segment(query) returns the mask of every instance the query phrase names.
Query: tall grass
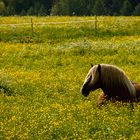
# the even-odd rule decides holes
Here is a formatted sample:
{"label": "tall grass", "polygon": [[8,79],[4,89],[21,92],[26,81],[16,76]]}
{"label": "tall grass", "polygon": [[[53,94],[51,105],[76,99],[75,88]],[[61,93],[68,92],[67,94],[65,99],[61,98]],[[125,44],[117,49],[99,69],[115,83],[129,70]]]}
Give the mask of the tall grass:
{"label": "tall grass", "polygon": [[[112,103],[107,101],[100,109],[96,107],[96,103],[100,90],[91,93],[88,98],[83,97],[80,92],[80,88],[87,73],[90,67],[90,63],[96,64],[101,63],[105,63],[114,64],[123,69],[130,79],[139,83],[140,81],[139,71],[140,59],[140,41],[139,37],[140,35],[138,23],[134,20],[136,17],[122,17],[124,18],[132,22],[127,22],[124,27],[121,21],[116,23],[120,25],[113,24],[112,21],[121,20],[121,17],[106,17],[106,22],[107,24],[99,23],[97,34],[94,29],[94,23],[83,24],[59,25],[52,25],[40,27],[34,27],[34,37],[31,33],[30,27],[18,27],[13,31],[11,27],[5,28],[1,28],[0,36],[1,40],[0,45],[0,86],[7,87],[7,94],[0,90],[0,139],[59,139],[127,139],[137,140],[140,139],[140,108],[139,103],[134,103],[134,110],[131,110],[129,103],[123,104],[119,102]],[[37,22],[58,21],[85,20],[95,19],[92,17],[46,17],[48,18],[33,17],[33,21]],[[0,21],[4,23],[16,23],[30,21],[29,17],[20,18],[18,17],[12,17],[6,18],[0,17]],[[111,27],[110,23],[116,27]],[[100,17],[101,19],[105,17]]]}
{"label": "tall grass", "polygon": [[[86,18],[78,17],[60,17],[62,18],[55,17],[17,17],[5,18],[1,17],[0,20],[2,25],[6,26],[0,26],[1,31],[0,34],[0,40],[5,42],[10,41],[8,42],[23,43],[39,43],[48,41],[63,42],[70,39],[76,39],[85,37],[93,39],[93,36],[95,39],[102,38],[109,38],[115,36],[134,36],[139,35],[140,31],[139,23],[140,21],[139,17],[127,17],[129,18],[123,17],[98,17],[97,24],[97,31],[95,28],[95,18],[93,17],[84,17]],[[33,24],[33,30],[32,32],[31,23],[31,18],[32,18]],[[79,22],[81,21],[86,21],[84,22]],[[44,27],[44,23],[46,24]]]}

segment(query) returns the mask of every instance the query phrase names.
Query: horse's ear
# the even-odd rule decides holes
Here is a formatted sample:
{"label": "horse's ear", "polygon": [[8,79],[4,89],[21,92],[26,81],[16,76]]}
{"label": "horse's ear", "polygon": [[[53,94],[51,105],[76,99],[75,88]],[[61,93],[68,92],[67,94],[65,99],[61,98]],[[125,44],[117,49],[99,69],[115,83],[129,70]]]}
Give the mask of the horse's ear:
{"label": "horse's ear", "polygon": [[97,69],[100,74],[101,71],[101,65],[99,63]]}
{"label": "horse's ear", "polygon": [[93,64],[91,62],[91,67],[93,67]]}

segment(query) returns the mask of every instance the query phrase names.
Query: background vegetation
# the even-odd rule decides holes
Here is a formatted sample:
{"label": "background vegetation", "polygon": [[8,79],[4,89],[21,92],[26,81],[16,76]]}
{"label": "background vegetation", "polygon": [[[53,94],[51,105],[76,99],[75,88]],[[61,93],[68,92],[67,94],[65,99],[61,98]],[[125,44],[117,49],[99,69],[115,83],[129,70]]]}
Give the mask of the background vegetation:
{"label": "background vegetation", "polygon": [[[90,63],[96,64],[101,63],[115,64],[116,65],[124,70],[131,80],[140,83],[140,72],[139,68],[140,64],[140,17],[99,17],[98,30],[95,30],[95,22],[82,22],[66,24],[66,22],[73,21],[80,21],[93,20],[95,17],[32,17],[34,23],[46,22],[61,22],[64,24],[50,24],[37,26],[34,26],[34,31],[33,33],[30,25],[23,24],[24,23],[30,22],[30,17],[0,17],[0,23],[5,25],[0,27],[0,86],[5,87],[6,89],[6,94],[1,88],[0,95],[0,140],[9,139],[59,139],[98,139],[102,140],[117,139],[128,140],[126,139],[136,140],[140,139],[140,104],[135,102],[133,111],[128,103],[124,104],[117,102],[113,103],[107,102],[100,108],[96,107],[97,96],[99,95],[100,90],[91,93],[88,98],[83,97],[80,92],[80,88],[90,67]],[[24,25],[17,25],[20,23]]]}
{"label": "background vegetation", "polygon": [[49,15],[94,15],[123,15],[127,16],[134,15],[140,15],[140,0],[85,0],[46,0],[48,1],[44,0],[0,0],[0,15],[10,16],[11,15],[22,15],[20,16],[29,15],[36,15],[40,16]]}

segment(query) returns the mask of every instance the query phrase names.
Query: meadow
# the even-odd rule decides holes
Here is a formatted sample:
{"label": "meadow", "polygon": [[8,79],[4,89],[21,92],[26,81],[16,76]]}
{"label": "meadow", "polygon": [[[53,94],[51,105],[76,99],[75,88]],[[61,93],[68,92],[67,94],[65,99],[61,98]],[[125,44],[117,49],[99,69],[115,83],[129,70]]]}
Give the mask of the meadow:
{"label": "meadow", "polygon": [[[132,110],[129,103],[114,102],[114,103],[107,101],[100,109],[96,105],[98,96],[101,90],[91,92],[89,97],[83,97],[80,90],[91,63],[94,64],[105,63],[115,65],[123,69],[131,80],[140,83],[140,25],[140,17],[98,17],[98,25],[96,30],[94,22],[87,22],[96,18],[94,17],[32,17],[34,25],[34,27],[32,31],[31,26],[23,23],[30,23],[31,17],[0,17],[0,86],[6,88],[6,94],[2,89],[0,92],[0,140],[12,139],[15,140],[23,139],[36,140],[67,140],[71,139],[80,140],[92,140],[96,139],[101,140],[140,140],[140,103],[134,103],[134,109]],[[66,23],[73,21],[86,21],[84,22],[80,22]],[[35,25],[37,23],[47,23],[44,25]],[[53,22],[58,22],[57,24],[49,24]]]}

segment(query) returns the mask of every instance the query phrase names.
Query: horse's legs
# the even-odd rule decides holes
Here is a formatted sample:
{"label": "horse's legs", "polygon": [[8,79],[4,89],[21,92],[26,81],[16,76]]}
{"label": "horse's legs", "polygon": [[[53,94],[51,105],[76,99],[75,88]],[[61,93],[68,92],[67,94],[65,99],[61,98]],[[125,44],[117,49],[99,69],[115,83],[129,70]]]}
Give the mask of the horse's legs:
{"label": "horse's legs", "polygon": [[98,107],[102,105],[105,99],[105,95],[104,92],[101,92],[99,96],[98,95],[97,105]]}

